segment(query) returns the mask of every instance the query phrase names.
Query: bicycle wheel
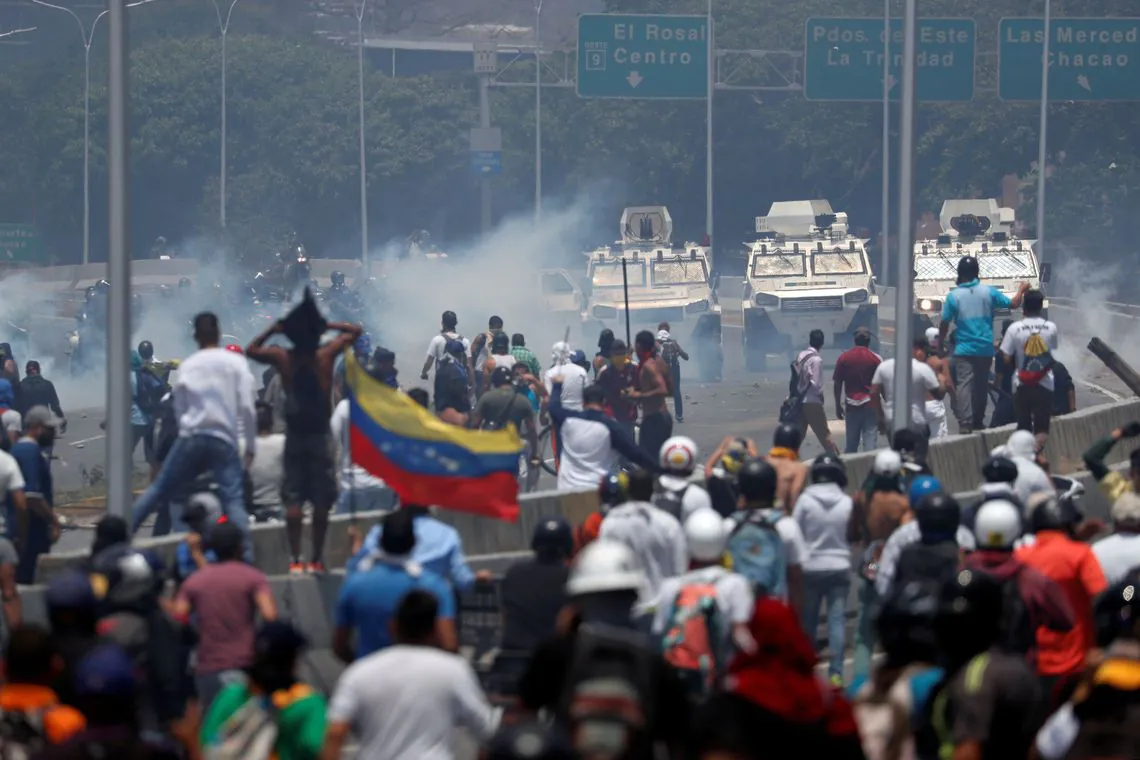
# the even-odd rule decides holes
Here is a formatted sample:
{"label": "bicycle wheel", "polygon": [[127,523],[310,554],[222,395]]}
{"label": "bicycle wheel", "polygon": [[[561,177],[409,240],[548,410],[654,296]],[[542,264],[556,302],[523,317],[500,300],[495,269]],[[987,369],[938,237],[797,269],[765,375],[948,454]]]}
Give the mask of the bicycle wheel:
{"label": "bicycle wheel", "polygon": [[557,475],[556,462],[552,440],[553,426],[548,424],[540,431],[538,446],[538,452],[542,462],[542,469],[552,476]]}

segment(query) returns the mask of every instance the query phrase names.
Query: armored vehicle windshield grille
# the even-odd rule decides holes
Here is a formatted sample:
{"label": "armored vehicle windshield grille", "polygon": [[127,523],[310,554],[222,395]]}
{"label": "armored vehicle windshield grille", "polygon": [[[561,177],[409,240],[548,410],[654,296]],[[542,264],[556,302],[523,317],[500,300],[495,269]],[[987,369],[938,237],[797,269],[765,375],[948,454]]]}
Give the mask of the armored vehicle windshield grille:
{"label": "armored vehicle windshield grille", "polygon": [[782,311],[798,312],[843,310],[843,296],[827,296],[825,297],[789,298],[781,299],[780,307]]}

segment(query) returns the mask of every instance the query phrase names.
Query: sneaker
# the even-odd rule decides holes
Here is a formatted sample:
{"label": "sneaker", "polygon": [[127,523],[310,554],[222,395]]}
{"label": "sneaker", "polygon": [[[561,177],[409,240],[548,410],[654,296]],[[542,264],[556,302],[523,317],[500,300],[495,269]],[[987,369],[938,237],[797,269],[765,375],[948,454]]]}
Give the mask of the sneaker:
{"label": "sneaker", "polygon": [[678,415],[677,417],[676,415],[675,421],[679,424],[684,423],[683,416]]}
{"label": "sneaker", "polygon": [[312,574],[323,575],[325,572],[325,568],[322,561],[309,562],[305,567],[305,573]]}
{"label": "sneaker", "polygon": [[306,564],[298,560],[290,563],[289,572],[290,576],[299,576],[304,574],[306,569]]}

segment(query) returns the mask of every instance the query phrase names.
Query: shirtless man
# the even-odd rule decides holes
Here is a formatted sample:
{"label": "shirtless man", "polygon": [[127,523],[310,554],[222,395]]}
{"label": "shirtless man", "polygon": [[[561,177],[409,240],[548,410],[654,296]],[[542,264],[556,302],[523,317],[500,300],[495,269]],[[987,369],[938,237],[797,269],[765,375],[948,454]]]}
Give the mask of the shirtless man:
{"label": "shirtless man", "polygon": [[[333,373],[336,358],[360,337],[363,327],[346,323],[326,323],[307,289],[304,300],[282,320],[276,322],[251,342],[246,351],[247,357],[274,366],[280,374],[286,396],[285,406],[286,438],[284,457],[285,478],[282,491],[286,512],[286,526],[291,556],[290,573],[323,572],[322,556],[330,510],[336,499],[335,464],[335,444],[330,428]],[[312,548],[310,562],[306,565],[301,559],[303,507],[307,501],[313,507]],[[293,344],[290,349],[265,345],[269,338],[282,332]],[[320,345],[321,336],[328,328],[341,333],[326,345]]]}
{"label": "shirtless man", "polygon": [[779,506],[790,514],[806,483],[809,469],[807,464],[799,461],[798,454],[799,445],[803,438],[803,434],[798,427],[790,424],[782,424],[776,429],[773,440],[773,446],[765,457],[776,471],[778,478],[776,497]]}
{"label": "shirtless man", "polygon": [[668,410],[666,400],[671,394],[667,367],[657,354],[656,338],[650,331],[640,331],[634,341],[639,363],[637,388],[629,391],[626,396],[638,400],[642,416],[639,446],[653,461],[657,461],[662,445],[672,436],[673,420]]}
{"label": "shirtless man", "polygon": [[[948,358],[940,356],[938,339],[939,335],[938,328],[930,327],[925,333],[930,350],[926,363],[934,370],[936,376],[940,379],[947,389],[947,394],[953,394],[953,383],[950,371],[950,362]],[[931,431],[930,439],[934,440],[949,435],[945,402],[940,399],[936,399],[928,392],[925,403],[926,413],[926,419]]]}

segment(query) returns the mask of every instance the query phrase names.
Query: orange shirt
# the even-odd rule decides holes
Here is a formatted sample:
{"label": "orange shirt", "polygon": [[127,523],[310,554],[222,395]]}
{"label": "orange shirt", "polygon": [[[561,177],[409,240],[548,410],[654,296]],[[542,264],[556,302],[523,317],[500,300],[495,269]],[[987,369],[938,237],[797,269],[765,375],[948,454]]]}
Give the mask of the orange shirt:
{"label": "orange shirt", "polygon": [[1092,612],[1093,599],[1107,588],[1106,578],[1095,555],[1088,545],[1073,540],[1059,531],[1041,531],[1036,534],[1036,542],[1017,551],[1016,556],[1026,564],[1036,569],[1060,586],[1070,606],[1075,613],[1075,627],[1067,633],[1055,632],[1042,627],[1037,630],[1038,655],[1037,664],[1038,673],[1046,676],[1067,675],[1079,672],[1084,667],[1087,654],[1095,643],[1095,631]]}
{"label": "orange shirt", "polygon": [[68,740],[87,726],[83,714],[72,707],[60,704],[57,696],[53,690],[43,686],[27,684],[8,684],[0,687],[0,710],[7,712],[41,712],[43,716],[44,733],[49,742],[58,744]]}

